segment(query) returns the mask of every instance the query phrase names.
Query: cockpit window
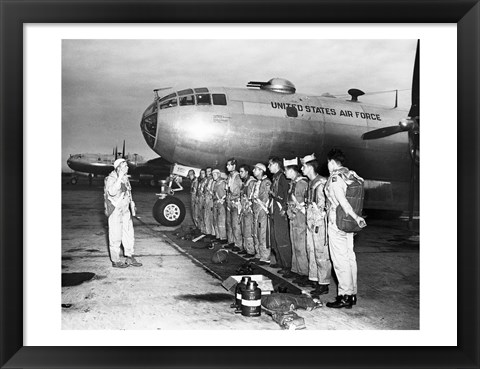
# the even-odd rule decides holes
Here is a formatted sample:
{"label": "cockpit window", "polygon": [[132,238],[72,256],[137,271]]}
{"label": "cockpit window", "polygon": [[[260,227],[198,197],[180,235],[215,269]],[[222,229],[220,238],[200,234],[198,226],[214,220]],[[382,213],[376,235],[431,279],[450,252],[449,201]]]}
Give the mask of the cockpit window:
{"label": "cockpit window", "polygon": [[193,90],[191,89],[186,89],[184,90],[178,91],[178,95],[180,96],[193,94]]}
{"label": "cockpit window", "polygon": [[179,105],[178,104],[175,92],[166,96],[162,97],[159,101],[159,108],[161,109],[165,109]]}
{"label": "cockpit window", "polygon": [[177,99],[176,97],[165,100],[160,103],[160,109],[165,109],[177,106],[178,104]]}
{"label": "cockpit window", "polygon": [[208,94],[198,94],[196,95],[197,105],[209,105],[211,104],[210,99],[210,95]]}
{"label": "cockpit window", "polygon": [[195,93],[207,93],[209,92],[207,88],[196,88],[194,89]]}
{"label": "cockpit window", "polygon": [[193,95],[189,95],[187,96],[183,96],[179,97],[180,101],[180,106],[195,105],[194,97]]}
{"label": "cockpit window", "polygon": [[212,94],[212,98],[214,106],[215,105],[227,105],[226,96],[225,94]]}
{"label": "cockpit window", "polygon": [[144,116],[147,116],[152,114],[157,111],[157,102],[155,101],[148,107],[144,113]]}

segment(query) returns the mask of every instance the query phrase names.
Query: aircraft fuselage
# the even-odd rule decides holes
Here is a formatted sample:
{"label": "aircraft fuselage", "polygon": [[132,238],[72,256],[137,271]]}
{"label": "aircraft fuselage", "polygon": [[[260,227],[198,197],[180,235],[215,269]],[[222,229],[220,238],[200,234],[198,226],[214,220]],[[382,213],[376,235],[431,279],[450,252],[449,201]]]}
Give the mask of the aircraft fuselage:
{"label": "aircraft fuselage", "polygon": [[[202,105],[176,106],[164,109],[158,109],[157,124],[154,144],[150,145],[155,152],[169,161],[195,167],[214,166],[222,167],[229,157],[236,157],[240,163],[254,164],[258,162],[266,162],[270,156],[276,155],[285,158],[302,157],[314,151],[321,162],[325,161],[326,153],[333,147],[340,147],[347,155],[349,167],[353,168],[367,178],[384,181],[395,180],[408,181],[410,170],[407,133],[402,133],[379,140],[365,141],[361,139],[362,133],[385,126],[395,125],[403,118],[407,117],[408,111],[397,109],[388,109],[332,98],[312,97],[300,94],[283,94],[266,91],[225,88],[209,88],[209,92],[226,94],[228,105]],[[294,107],[298,113],[297,117],[287,117],[287,107]]]}

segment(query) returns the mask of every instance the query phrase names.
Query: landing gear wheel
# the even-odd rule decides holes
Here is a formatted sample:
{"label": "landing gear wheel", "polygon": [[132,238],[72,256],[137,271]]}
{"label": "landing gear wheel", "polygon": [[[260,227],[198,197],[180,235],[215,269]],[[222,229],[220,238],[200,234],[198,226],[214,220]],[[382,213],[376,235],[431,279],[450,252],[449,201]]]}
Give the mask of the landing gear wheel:
{"label": "landing gear wheel", "polygon": [[78,180],[77,179],[76,177],[72,177],[70,181],[70,182],[72,185],[76,185]]}
{"label": "landing gear wheel", "polygon": [[171,227],[180,225],[183,221],[185,217],[186,213],[185,207],[181,200],[172,196],[168,196],[164,199],[158,199],[155,204],[153,208],[153,216],[157,222],[165,226],[171,226]]}

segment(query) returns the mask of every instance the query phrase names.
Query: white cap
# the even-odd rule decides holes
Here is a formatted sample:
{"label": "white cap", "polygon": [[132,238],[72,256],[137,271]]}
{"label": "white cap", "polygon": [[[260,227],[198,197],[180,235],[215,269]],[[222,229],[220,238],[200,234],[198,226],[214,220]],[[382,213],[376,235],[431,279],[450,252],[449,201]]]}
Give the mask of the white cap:
{"label": "white cap", "polygon": [[261,163],[258,163],[254,166],[256,167],[264,171],[264,172],[266,171],[266,167],[265,165]]}
{"label": "white cap", "polygon": [[218,169],[214,169],[212,172],[212,174],[216,173],[220,174],[220,170]]}
{"label": "white cap", "polygon": [[310,161],[315,160],[316,160],[315,154],[313,153],[310,155],[308,155],[301,159],[301,163],[304,164]]}
{"label": "white cap", "polygon": [[122,162],[126,162],[126,160],[122,158],[118,158],[120,159],[115,160],[114,165],[113,163],[114,169],[118,169],[117,168]]}
{"label": "white cap", "polygon": [[295,158],[290,160],[284,159],[283,160],[284,167],[298,165],[298,159],[297,157]]}

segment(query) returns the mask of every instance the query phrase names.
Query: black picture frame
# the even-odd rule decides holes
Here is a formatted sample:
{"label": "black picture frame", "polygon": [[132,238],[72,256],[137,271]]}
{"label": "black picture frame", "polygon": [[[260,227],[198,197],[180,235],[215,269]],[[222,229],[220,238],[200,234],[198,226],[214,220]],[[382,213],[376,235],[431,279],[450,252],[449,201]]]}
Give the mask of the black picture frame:
{"label": "black picture frame", "polygon": [[[252,2],[218,0],[178,1],[26,1],[0,0],[1,28],[1,94],[0,217],[1,255],[0,276],[1,280],[0,313],[0,366],[7,368],[104,368],[108,367],[125,368],[312,368],[316,367],[349,368],[479,368],[479,237],[478,233],[479,183],[479,129],[480,7],[478,0],[376,1],[353,0],[299,1],[263,0]],[[28,23],[163,23],[445,23],[456,23],[458,42],[458,173],[451,173],[447,167],[442,175],[458,180],[458,345],[454,347],[322,347],[321,343],[316,347],[248,347],[248,343],[231,347],[38,347],[23,346],[23,234],[29,230],[23,230],[23,24]],[[444,302],[444,296],[438,296],[439,310]],[[438,222],[449,219],[448,214]]]}

